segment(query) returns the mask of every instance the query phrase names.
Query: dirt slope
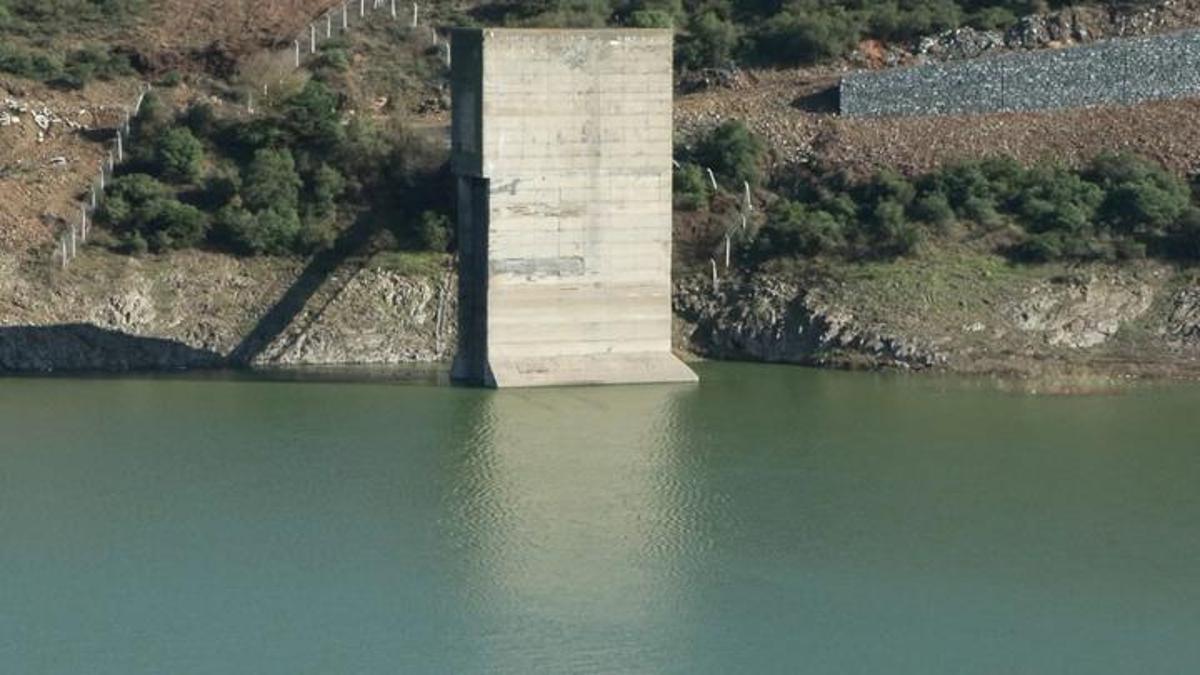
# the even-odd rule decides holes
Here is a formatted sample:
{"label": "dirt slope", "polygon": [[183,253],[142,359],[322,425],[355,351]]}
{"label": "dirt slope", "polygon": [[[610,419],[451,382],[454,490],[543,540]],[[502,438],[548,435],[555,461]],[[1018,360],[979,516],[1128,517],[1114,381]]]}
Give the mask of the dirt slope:
{"label": "dirt slope", "polygon": [[143,48],[182,51],[199,48],[214,42],[223,43],[237,52],[244,52],[267,44],[288,40],[302,32],[312,20],[334,7],[341,7],[343,3],[336,0],[208,0],[201,2],[190,0],[157,0],[147,17],[135,30],[136,44]]}
{"label": "dirt slope", "polygon": [[828,70],[748,71],[734,87],[713,89],[677,98],[676,125],[685,133],[698,131],[728,119],[741,119],[764,137],[779,163],[819,163],[861,176],[885,165],[911,173],[927,170],[945,162],[994,154],[1009,155],[1027,163],[1045,159],[1079,163],[1104,150],[1126,150],[1148,156],[1185,175],[1200,167],[1200,100],[1165,101],[1139,105],[1033,113],[1011,113],[973,116],[849,119],[836,115],[836,87],[839,74]]}

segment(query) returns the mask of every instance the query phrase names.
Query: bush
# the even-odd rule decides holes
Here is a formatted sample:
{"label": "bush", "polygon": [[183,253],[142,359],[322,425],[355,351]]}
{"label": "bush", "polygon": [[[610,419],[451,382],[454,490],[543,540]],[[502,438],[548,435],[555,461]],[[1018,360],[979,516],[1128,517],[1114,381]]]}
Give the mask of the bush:
{"label": "bush", "polygon": [[674,171],[673,182],[675,207],[683,210],[696,210],[707,203],[709,191],[709,182],[703,169],[694,163],[687,162],[681,164],[679,168]]}
{"label": "bush", "polygon": [[174,127],[163,132],[156,140],[154,146],[155,165],[165,178],[175,183],[190,183],[199,178],[204,160],[204,147],[187,127]]}
{"label": "bush", "polygon": [[421,214],[418,224],[418,234],[421,245],[424,249],[436,252],[444,252],[450,247],[452,228],[450,218],[444,214],[431,211],[426,211]]}
{"label": "bush", "polygon": [[166,198],[171,194],[167,187],[151,176],[143,174],[131,174],[114,178],[106,188],[106,194],[97,215],[98,219],[109,224],[116,232],[130,232],[139,228],[139,223],[134,220],[134,211],[150,202]]}
{"label": "bush", "polygon": [[1133,155],[1108,153],[1099,156],[1091,163],[1085,173],[1088,179],[1098,184],[1106,192],[1097,212],[1101,221],[1119,234],[1155,237],[1161,236],[1191,208],[1192,197],[1191,190],[1186,181],[1169,173],[1159,165]]}
{"label": "bush", "polygon": [[759,62],[789,65],[803,65],[844,55],[850,51],[859,39],[860,32],[859,23],[848,13],[840,7],[829,7],[824,12],[795,14],[786,12],[775,16],[765,22],[752,38],[754,56]]}
{"label": "bush", "polygon": [[941,191],[925,193],[911,204],[910,210],[913,217],[927,223],[944,228],[955,221],[955,213],[947,198]]}
{"label": "bush", "polygon": [[151,250],[160,251],[195,247],[204,242],[208,233],[209,223],[208,217],[196,207],[182,203],[172,198],[163,198],[151,201],[138,209],[136,215],[139,233],[146,237]]}
{"label": "bush", "polygon": [[757,185],[760,178],[760,164],[762,163],[764,150],[761,141],[749,131],[745,125],[736,120],[723,123],[717,127],[699,142],[696,152],[696,158],[699,163],[711,169],[729,184],[730,189],[740,189],[743,182],[748,182],[752,185]]}
{"label": "bush", "polygon": [[801,203],[782,200],[770,209],[766,223],[760,231],[756,243],[757,254],[763,259],[779,255],[795,255],[816,256],[842,253],[845,246],[845,239],[842,224],[831,214],[822,210],[810,208]]}
{"label": "bush", "polygon": [[286,99],[281,106],[281,124],[290,134],[292,144],[304,144],[321,148],[332,148],[341,140],[341,128],[338,111],[340,103],[339,96],[319,81],[309,81],[300,92]]}
{"label": "bush", "polygon": [[679,66],[684,69],[696,69],[714,67],[724,67],[730,63],[739,40],[739,29],[731,22],[723,18],[714,10],[693,15],[687,26],[687,32],[680,38],[676,58]]}
{"label": "bush", "polygon": [[254,255],[268,254],[277,255],[291,253],[299,242],[302,229],[299,217],[294,210],[280,209],[266,209],[253,214],[236,205],[228,205],[217,212],[215,227],[217,239],[239,252]]}
{"label": "bush", "polygon": [[246,171],[242,193],[245,204],[251,211],[260,211],[274,208],[293,212],[297,210],[300,189],[303,183],[295,168],[295,162],[290,150],[280,150],[264,149],[258,151]]}

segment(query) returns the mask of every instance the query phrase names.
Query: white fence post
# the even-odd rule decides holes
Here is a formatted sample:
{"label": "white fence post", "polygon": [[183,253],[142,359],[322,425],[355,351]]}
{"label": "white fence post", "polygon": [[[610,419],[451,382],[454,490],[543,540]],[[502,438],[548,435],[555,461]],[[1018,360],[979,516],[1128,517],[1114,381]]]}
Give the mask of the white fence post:
{"label": "white fence post", "polygon": [[299,39],[294,41],[295,67],[299,68],[301,64],[300,45]]}
{"label": "white fence post", "polygon": [[342,27],[343,31],[347,31],[349,26],[349,1],[348,1],[343,5],[342,18]]}
{"label": "white fence post", "polygon": [[360,0],[360,17],[364,17],[365,15],[365,0]]}
{"label": "white fence post", "polygon": [[412,28],[418,28],[419,11],[419,7],[418,3],[414,2],[413,4],[412,21]]}
{"label": "white fence post", "polygon": [[731,235],[727,233],[725,237],[725,268],[729,269],[731,262]]}
{"label": "white fence post", "polygon": [[88,216],[86,204],[80,204],[81,220],[81,234],[83,241],[87,242],[88,230]]}
{"label": "white fence post", "polygon": [[751,189],[748,181],[744,181],[745,191],[745,209],[747,213],[751,212],[753,208]]}
{"label": "white fence post", "polygon": [[61,260],[61,265],[62,269],[66,269],[68,260],[67,241],[65,235],[60,238]]}
{"label": "white fence post", "polygon": [[315,55],[317,44],[317,33],[316,24],[310,24],[310,53]]}
{"label": "white fence post", "polygon": [[393,20],[397,19],[397,11],[396,0],[391,0],[391,17]]}
{"label": "white fence post", "polygon": [[332,21],[333,23],[332,14],[331,10],[326,16],[326,39],[332,38]]}
{"label": "white fence post", "polygon": [[715,175],[711,168],[706,168],[707,173],[710,179],[711,184],[714,191],[719,191],[719,187],[715,178]]}
{"label": "white fence post", "polygon": [[116,134],[116,140],[117,162],[124,162],[124,152],[123,145],[122,134],[119,129]]}

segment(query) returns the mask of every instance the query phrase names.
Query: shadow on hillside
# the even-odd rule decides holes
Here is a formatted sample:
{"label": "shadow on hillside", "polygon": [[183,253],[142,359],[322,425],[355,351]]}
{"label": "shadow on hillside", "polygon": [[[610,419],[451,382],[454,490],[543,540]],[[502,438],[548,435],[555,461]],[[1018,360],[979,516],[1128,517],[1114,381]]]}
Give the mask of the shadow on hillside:
{"label": "shadow on hillside", "polygon": [[831,86],[799,96],[791,102],[792,107],[805,112],[833,114],[840,112],[840,90],[838,86]]}
{"label": "shadow on hillside", "polygon": [[[237,366],[249,366],[287,329],[304,309],[312,298],[347,261],[357,255],[365,253],[377,229],[374,214],[365,212],[347,229],[339,237],[332,247],[314,256],[297,279],[272,307],[259,319],[255,326],[229,355],[228,359],[231,364]],[[357,270],[346,270],[346,278],[350,279]],[[365,258],[360,257],[359,268],[365,263]]]}
{"label": "shadow on hillside", "polygon": [[102,328],[89,324],[60,324],[45,326],[16,326],[0,327],[0,373],[105,372],[152,371],[218,367],[224,364],[222,356],[215,352],[195,348],[173,340],[142,337]]}

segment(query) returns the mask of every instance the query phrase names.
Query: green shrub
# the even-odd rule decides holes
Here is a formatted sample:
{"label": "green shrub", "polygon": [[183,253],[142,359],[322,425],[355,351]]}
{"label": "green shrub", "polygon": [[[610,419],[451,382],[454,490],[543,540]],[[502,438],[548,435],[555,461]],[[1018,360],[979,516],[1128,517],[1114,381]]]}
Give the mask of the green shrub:
{"label": "green shrub", "polygon": [[131,174],[114,178],[106,188],[105,198],[101,203],[97,217],[118,232],[130,232],[138,229],[140,224],[134,218],[135,211],[150,202],[166,198],[171,194],[169,188],[151,176],[143,174]]}
{"label": "green shrub", "polygon": [[955,213],[949,202],[948,198],[941,191],[926,193],[917,198],[910,206],[911,215],[918,220],[943,228],[954,222],[955,218]]}
{"label": "green shrub", "polygon": [[164,250],[190,248],[203,243],[207,236],[209,227],[208,217],[196,207],[182,203],[172,198],[164,198],[151,201],[141,207],[135,212],[139,233],[146,237],[151,250],[160,252]]}
{"label": "green shrub", "polygon": [[674,196],[674,205],[681,210],[696,210],[707,203],[710,185],[703,169],[694,163],[687,162],[681,164],[674,172],[673,178]]}
{"label": "green shrub", "polygon": [[669,12],[658,10],[639,10],[632,13],[629,22],[631,27],[640,28],[671,28],[674,24],[674,18]]}
{"label": "green shrub", "polygon": [[244,176],[242,194],[246,207],[253,211],[273,209],[296,212],[298,207],[299,191],[303,184],[296,170],[292,152],[285,150],[262,149],[256,153]]}
{"label": "green shrub", "polygon": [[323,148],[335,147],[341,139],[342,133],[339,116],[340,101],[338,95],[321,82],[310,80],[300,92],[283,101],[280,107],[281,118],[278,123],[289,133],[291,144],[301,144]]}
{"label": "green shrub", "polygon": [[782,200],[769,209],[767,221],[758,234],[755,245],[759,258],[768,258],[780,255],[790,256],[794,255],[815,256],[841,254],[846,244],[842,225],[836,217],[825,211],[811,208],[801,203]]}
{"label": "green shrub", "polygon": [[871,244],[869,254],[886,256],[886,257],[907,255],[915,249],[921,238],[920,228],[907,219],[904,203],[893,199],[884,199],[877,204],[871,212],[870,223]]}
{"label": "green shrub", "polygon": [[733,184],[726,186],[735,190],[740,188],[743,182],[748,182],[752,185],[757,185],[760,178],[760,166],[763,160],[764,148],[760,140],[741,122],[736,120],[726,122],[715,128],[699,142],[696,152],[696,158],[699,163],[711,169],[725,181]]}
{"label": "green shrub", "polygon": [[714,10],[692,15],[687,25],[687,31],[679,40],[676,58],[679,66],[684,69],[696,69],[712,67],[724,67],[731,61],[739,40],[739,31],[736,25],[724,18]]}
{"label": "green shrub", "polygon": [[174,127],[167,130],[157,137],[154,147],[155,164],[165,178],[175,183],[191,183],[200,177],[204,159],[204,147],[187,127]]}
{"label": "green shrub", "polygon": [[755,33],[752,38],[754,56],[759,62],[789,65],[804,65],[831,58],[842,56],[850,51],[859,39],[861,23],[845,10],[836,6],[819,13],[781,13],[766,21]]}
{"label": "green shrub", "polygon": [[436,252],[445,252],[449,247],[451,242],[452,225],[450,219],[447,215],[431,211],[426,211],[421,214],[418,224],[418,234],[421,245],[424,249]]}
{"label": "green shrub", "polygon": [[1097,214],[1101,221],[1118,233],[1139,236],[1161,236],[1190,209],[1192,201],[1191,190],[1186,181],[1169,173],[1159,165],[1133,155],[1108,153],[1099,156],[1091,163],[1085,173],[1088,179],[1099,185],[1105,193]]}

